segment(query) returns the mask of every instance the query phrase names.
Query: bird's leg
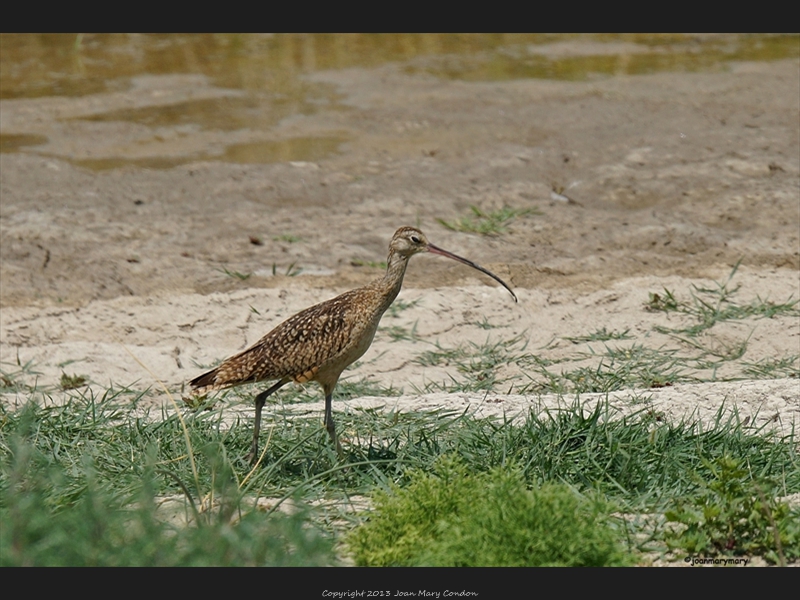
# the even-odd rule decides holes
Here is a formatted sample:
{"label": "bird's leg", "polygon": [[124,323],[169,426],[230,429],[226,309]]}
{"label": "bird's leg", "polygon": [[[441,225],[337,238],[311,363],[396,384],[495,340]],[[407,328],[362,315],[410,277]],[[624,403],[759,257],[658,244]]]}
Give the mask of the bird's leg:
{"label": "bird's leg", "polygon": [[261,415],[263,407],[267,398],[273,393],[288,382],[288,380],[281,380],[265,391],[258,394],[255,399],[255,410],[256,408],[253,440],[248,458],[251,465],[255,464],[258,458],[258,439],[260,431]]}
{"label": "bird's leg", "polygon": [[335,431],[335,424],[332,417],[332,398],[333,386],[324,386],[325,398],[325,412],[324,423],[327,431],[335,447],[340,460],[345,456]]}

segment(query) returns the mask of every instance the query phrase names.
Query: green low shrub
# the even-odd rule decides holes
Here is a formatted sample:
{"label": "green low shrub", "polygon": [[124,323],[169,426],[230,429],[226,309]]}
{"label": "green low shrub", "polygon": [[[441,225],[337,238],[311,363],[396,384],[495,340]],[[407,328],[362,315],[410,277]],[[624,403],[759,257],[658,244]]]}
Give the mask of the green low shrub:
{"label": "green low shrub", "polygon": [[800,511],[774,499],[775,485],[768,479],[755,480],[738,459],[726,455],[708,465],[713,477],[704,483],[700,491],[691,497],[678,499],[665,514],[667,521],[678,525],[665,531],[665,540],[670,548],[691,554],[711,557],[724,555],[731,556],[762,556],[770,562],[776,564],[800,558]]}
{"label": "green low shrub", "polygon": [[434,473],[412,472],[407,486],[377,492],[374,497],[376,507],[367,520],[348,536],[348,544],[358,565],[386,566],[596,566],[629,564],[632,560],[619,541],[619,534],[608,515],[608,505],[579,495],[564,484],[547,484],[529,491],[518,469],[499,467],[484,473],[469,473],[466,466],[453,459],[444,458],[437,462]]}

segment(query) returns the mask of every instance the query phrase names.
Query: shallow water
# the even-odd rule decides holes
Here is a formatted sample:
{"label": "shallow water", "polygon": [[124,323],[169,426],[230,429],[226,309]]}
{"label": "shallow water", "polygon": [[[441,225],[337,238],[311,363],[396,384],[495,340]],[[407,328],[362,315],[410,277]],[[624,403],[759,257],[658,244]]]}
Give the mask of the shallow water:
{"label": "shallow water", "polygon": [[[74,98],[130,92],[149,78],[174,75],[196,75],[223,94],[192,93],[198,79],[186,78],[181,98],[166,97],[160,102],[157,89],[143,102],[141,97],[123,108],[99,102],[95,110],[83,110],[79,116],[59,118],[61,122],[125,123],[145,130],[141,151],[91,157],[48,149],[48,137],[38,132],[8,130],[5,124],[0,128],[0,152],[30,151],[57,156],[94,171],[124,167],[170,168],[196,160],[215,160],[245,164],[317,160],[337,152],[347,136],[331,133],[282,139],[262,139],[264,133],[271,134],[277,125],[295,117],[312,115],[319,110],[349,110],[330,86],[309,81],[307,75],[324,70],[379,66],[394,62],[404,73],[470,81],[492,81],[533,78],[571,81],[672,71],[720,71],[733,61],[775,60],[800,56],[800,37],[793,35],[628,35],[454,34],[251,35],[231,34],[179,35],[3,34],[0,38],[0,100],[43,98]],[[257,140],[244,135],[229,142],[198,142],[197,132],[255,132]],[[191,145],[174,142],[184,136],[192,139]],[[171,148],[158,146],[165,140],[174,140]]]}

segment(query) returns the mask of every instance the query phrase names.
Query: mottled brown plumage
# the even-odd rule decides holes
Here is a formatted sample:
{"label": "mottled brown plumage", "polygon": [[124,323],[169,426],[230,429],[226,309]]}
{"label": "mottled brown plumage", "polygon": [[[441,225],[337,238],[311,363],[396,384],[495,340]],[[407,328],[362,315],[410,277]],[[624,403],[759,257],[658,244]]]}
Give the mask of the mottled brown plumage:
{"label": "mottled brown plumage", "polygon": [[256,418],[250,456],[251,462],[256,462],[262,409],[267,397],[287,383],[317,381],[323,388],[326,402],[325,413],[325,425],[332,440],[341,454],[331,413],[332,393],[343,370],[363,355],[371,344],[381,318],[399,293],[409,258],[419,252],[430,252],[451,258],[484,272],[500,283],[516,298],[508,285],[495,275],[468,260],[443,250],[429,243],[421,231],[412,227],[401,227],[394,235],[390,243],[386,274],[382,278],[301,311],[276,327],[250,348],[227,359],[216,368],[190,381],[196,395],[245,383],[278,380],[273,386],[256,396]]}

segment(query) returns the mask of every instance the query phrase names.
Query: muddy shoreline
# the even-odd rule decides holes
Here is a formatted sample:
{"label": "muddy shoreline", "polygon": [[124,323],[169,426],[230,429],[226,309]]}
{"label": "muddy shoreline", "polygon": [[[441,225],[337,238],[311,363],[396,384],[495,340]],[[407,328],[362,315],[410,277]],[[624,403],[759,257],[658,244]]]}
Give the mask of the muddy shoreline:
{"label": "muddy shoreline", "polygon": [[[308,85],[324,85],[337,102],[278,121],[268,134],[253,130],[195,130],[113,116],[154,106],[168,108],[188,101],[230,102],[244,93],[214,86],[201,76],[141,76],[129,90],[80,96],[2,100],[0,123],[4,136],[28,136],[46,143],[0,154],[0,307],[0,348],[5,369],[32,361],[42,382],[55,387],[64,368],[86,376],[93,384],[129,383],[149,378],[122,348],[128,347],[173,389],[215,361],[247,346],[291,313],[379,276],[390,236],[401,224],[421,227],[433,243],[482,264],[510,283],[522,300],[513,307],[494,283],[465,267],[429,256],[412,260],[400,299],[419,302],[387,326],[415,327],[421,341],[399,344],[381,331],[364,364],[348,374],[404,388],[447,377],[446,368],[427,372],[412,361],[425,344],[476,342],[524,335],[531,348],[544,349],[550,340],[586,335],[604,326],[631,331],[634,341],[655,347],[653,326],[668,318],[643,311],[650,293],[668,288],[689,296],[691,288],[725,280],[736,264],[740,298],[781,302],[800,297],[800,75],[797,60],[733,63],[723,72],[638,75],[574,82],[534,80],[471,82],[438,78],[394,64],[316,72],[306,77]],[[796,316],[726,325],[709,344],[748,339],[747,364],[793,356],[800,350],[800,325]],[[332,145],[316,159],[265,163],[216,159],[233,139],[241,146],[302,140]],[[483,235],[454,231],[442,225],[470,215],[473,206],[487,213],[507,208],[518,213],[500,233]],[[783,399],[787,419],[800,403],[798,392]],[[728,377],[743,377],[742,363],[731,362]],[[175,166],[147,167],[154,154]],[[688,349],[665,337],[661,347]],[[488,333],[481,319],[497,327]]]}

